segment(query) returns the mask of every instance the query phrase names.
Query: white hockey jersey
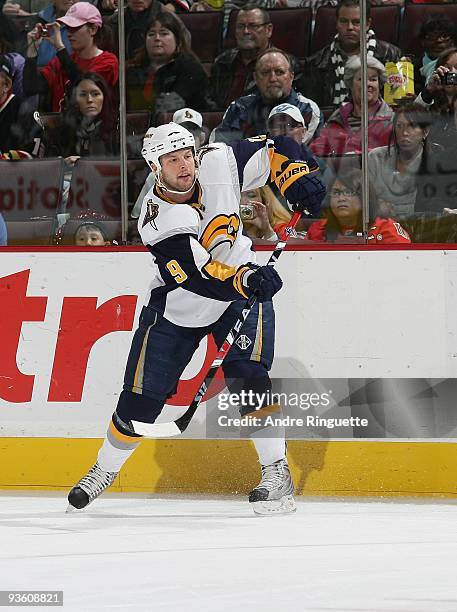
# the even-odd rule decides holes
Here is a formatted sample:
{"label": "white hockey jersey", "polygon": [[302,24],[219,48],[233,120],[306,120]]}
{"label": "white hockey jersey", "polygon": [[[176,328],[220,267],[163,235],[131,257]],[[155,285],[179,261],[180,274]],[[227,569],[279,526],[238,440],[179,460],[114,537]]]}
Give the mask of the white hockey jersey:
{"label": "white hockey jersey", "polygon": [[[172,323],[186,327],[203,327],[216,321],[232,301],[249,297],[242,277],[250,269],[246,264],[256,261],[251,241],[244,233],[239,213],[240,192],[261,186],[271,179],[275,165],[279,168],[273,175],[289,185],[291,179],[281,175],[280,162],[288,159],[281,155],[278,161],[272,141],[261,137],[238,143],[233,148],[219,142],[202,148],[197,154],[200,168],[199,177],[192,197],[187,204],[175,204],[156,184],[144,198],[137,226],[142,240],[153,256],[153,273],[146,304],[162,313]],[[305,174],[310,172],[310,167],[306,164]]]}

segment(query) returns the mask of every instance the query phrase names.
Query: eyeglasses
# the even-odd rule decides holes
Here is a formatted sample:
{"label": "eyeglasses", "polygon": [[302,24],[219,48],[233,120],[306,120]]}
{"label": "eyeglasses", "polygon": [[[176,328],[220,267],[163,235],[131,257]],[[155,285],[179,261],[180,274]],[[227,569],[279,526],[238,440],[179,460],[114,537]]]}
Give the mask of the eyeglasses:
{"label": "eyeglasses", "polygon": [[236,24],[235,28],[237,32],[238,31],[242,31],[246,30],[251,31],[256,31],[266,25],[268,25],[272,22],[263,22],[265,23],[257,24],[253,23],[241,24]]}
{"label": "eyeglasses", "polygon": [[424,40],[428,42],[436,42],[440,41],[444,42],[449,41],[451,40],[451,36],[444,34],[429,34],[424,37]]}
{"label": "eyeglasses", "polygon": [[353,197],[359,195],[356,191],[349,189],[338,189],[334,188],[329,191],[331,197]]}

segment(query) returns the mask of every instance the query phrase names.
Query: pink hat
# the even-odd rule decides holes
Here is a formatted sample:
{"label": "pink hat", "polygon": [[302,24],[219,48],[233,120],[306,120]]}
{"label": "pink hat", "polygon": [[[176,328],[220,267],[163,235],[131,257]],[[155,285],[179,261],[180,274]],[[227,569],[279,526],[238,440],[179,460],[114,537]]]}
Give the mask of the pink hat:
{"label": "pink hat", "polygon": [[74,3],[63,17],[56,20],[59,22],[71,28],[75,28],[90,23],[97,25],[98,27],[102,27],[102,18],[98,9],[93,5],[88,2],[81,2],[83,1]]}

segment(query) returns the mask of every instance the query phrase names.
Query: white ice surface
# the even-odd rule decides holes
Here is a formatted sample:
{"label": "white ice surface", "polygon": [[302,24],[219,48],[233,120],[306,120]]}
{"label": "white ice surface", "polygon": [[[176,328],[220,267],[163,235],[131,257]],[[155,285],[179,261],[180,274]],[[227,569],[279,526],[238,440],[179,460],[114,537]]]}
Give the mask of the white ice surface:
{"label": "white ice surface", "polygon": [[64,496],[0,495],[0,589],[64,589],[64,610],[129,610],[205,612],[241,611],[457,612],[457,507],[451,503],[429,503],[300,499],[297,514],[277,517],[254,517],[245,499],[155,498],[104,495],[83,513],[65,514],[66,503]]}

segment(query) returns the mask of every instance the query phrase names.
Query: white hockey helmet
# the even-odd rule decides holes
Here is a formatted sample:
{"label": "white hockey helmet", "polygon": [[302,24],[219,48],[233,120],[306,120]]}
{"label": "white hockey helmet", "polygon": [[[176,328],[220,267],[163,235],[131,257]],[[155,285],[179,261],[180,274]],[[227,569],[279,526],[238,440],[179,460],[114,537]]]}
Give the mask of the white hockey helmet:
{"label": "white hockey helmet", "polygon": [[194,137],[191,132],[179,124],[171,122],[157,127],[149,128],[145,135],[143,142],[142,155],[149,166],[152,162],[156,167],[159,174],[161,168],[160,161],[160,157],[168,153],[185,148],[192,148],[194,157],[196,156],[196,150]]}

